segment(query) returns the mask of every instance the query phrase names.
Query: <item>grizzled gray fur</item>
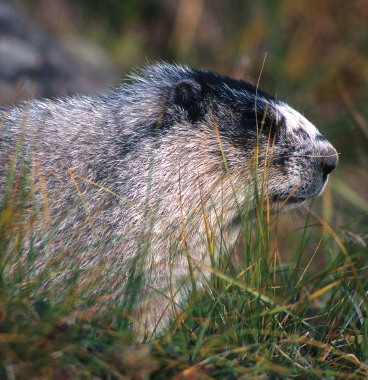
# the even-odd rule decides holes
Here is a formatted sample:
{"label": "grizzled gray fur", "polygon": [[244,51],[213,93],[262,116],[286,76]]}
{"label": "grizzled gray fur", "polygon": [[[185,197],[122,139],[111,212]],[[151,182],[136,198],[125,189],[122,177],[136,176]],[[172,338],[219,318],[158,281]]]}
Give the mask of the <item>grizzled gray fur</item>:
{"label": "grizzled gray fur", "polygon": [[[38,248],[36,271],[42,271],[47,261],[60,271],[88,267],[79,284],[119,296],[123,292],[133,268],[144,267],[144,283],[172,297],[188,275],[188,256],[209,265],[207,230],[215,245],[222,239],[230,247],[238,230],[230,228],[239,213],[253,215],[255,204],[254,193],[257,186],[271,212],[276,212],[285,201],[285,207],[298,205],[323,191],[328,175],[337,166],[337,152],[309,121],[286,104],[268,95],[251,84],[224,77],[213,73],[160,63],[147,68],[131,78],[132,82],[110,93],[93,97],[77,96],[54,100],[34,100],[2,111],[0,136],[0,187],[4,189],[8,171],[19,147],[17,159],[27,168],[34,193],[29,199],[29,207],[38,209],[40,214],[34,243]],[[154,302],[148,303],[150,323],[155,323],[164,307],[154,296]],[[5,196],[1,189],[0,200]]]}

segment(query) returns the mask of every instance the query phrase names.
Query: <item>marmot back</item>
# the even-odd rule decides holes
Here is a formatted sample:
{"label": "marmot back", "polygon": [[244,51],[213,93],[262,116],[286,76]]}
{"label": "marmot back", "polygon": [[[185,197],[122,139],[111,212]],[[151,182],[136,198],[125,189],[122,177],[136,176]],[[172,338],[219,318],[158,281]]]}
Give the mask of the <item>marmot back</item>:
{"label": "marmot back", "polygon": [[65,275],[59,275],[59,281],[64,281],[68,269],[89,269],[82,277],[82,284],[92,283],[93,292],[109,290],[119,297],[137,265],[144,269],[144,281],[149,287],[167,289],[169,283],[178,289],[188,274],[188,255],[208,265],[208,225],[215,240],[225,236],[230,247],[238,230],[232,225],[239,214],[252,217],[256,206],[255,191],[262,195],[261,202],[272,212],[299,204],[322,192],[329,174],[337,164],[337,153],[315,127],[296,111],[252,85],[208,72],[164,64],[155,64],[132,77],[132,82],[107,94],[93,97],[79,96],[55,100],[40,100],[19,104],[2,112],[0,131],[0,201],[5,202],[9,199],[9,181],[14,163],[27,174],[27,189],[32,190],[27,200],[27,210],[38,210],[39,219],[34,223],[35,235],[32,243],[37,250],[35,273],[42,271],[48,263]]}

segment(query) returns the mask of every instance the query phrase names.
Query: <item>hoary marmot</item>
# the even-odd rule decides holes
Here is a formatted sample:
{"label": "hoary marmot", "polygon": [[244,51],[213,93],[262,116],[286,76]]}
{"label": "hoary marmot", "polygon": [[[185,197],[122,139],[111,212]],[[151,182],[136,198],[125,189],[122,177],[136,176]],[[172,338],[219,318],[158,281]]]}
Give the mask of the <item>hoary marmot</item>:
{"label": "hoary marmot", "polygon": [[0,131],[0,197],[3,212],[18,194],[23,194],[25,214],[37,213],[37,220],[25,220],[32,228],[32,236],[23,230],[24,251],[31,250],[35,253],[34,274],[49,270],[59,275],[50,276],[50,281],[66,281],[70,273],[79,272],[81,286],[85,286],[94,294],[111,294],[120,299],[131,277],[141,273],[142,286],[141,297],[152,297],[147,318],[151,327],[157,322],[164,307],[154,294],[157,289],[171,298],[188,278],[190,264],[195,274],[201,270],[197,263],[210,264],[209,241],[231,247],[234,234],[232,226],[236,216],[253,217],[255,208],[262,205],[271,212],[277,212],[282,204],[286,209],[322,193],[330,172],[336,167],[338,160],[336,151],[311,123],[295,110],[251,84],[201,70],[193,70],[183,66],[160,63],[148,67],[132,77],[130,83],[104,95],[92,96],[76,96],[53,100],[35,100],[15,105],[2,111]]}

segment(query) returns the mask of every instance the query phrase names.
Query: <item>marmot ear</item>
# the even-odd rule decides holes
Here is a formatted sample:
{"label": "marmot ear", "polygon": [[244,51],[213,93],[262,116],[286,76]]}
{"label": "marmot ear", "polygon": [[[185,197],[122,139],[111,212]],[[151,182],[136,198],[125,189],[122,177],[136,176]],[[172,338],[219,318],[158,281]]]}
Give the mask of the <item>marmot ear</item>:
{"label": "marmot ear", "polygon": [[194,123],[202,116],[203,102],[203,95],[202,86],[197,82],[193,80],[187,79],[188,80],[183,80],[174,85],[171,94],[172,100],[174,104],[183,108],[187,113],[190,122]]}

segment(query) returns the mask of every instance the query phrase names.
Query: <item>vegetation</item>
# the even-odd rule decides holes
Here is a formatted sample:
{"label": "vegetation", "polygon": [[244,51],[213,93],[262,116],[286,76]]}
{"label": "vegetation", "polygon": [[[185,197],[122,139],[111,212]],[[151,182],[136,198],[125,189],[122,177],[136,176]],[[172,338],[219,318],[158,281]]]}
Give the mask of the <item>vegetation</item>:
{"label": "vegetation", "polygon": [[365,1],[341,2],[336,6],[335,0],[287,1],[235,2],[234,8],[226,2],[179,2],[187,10],[196,3],[194,23],[183,23],[179,7],[164,7],[166,3],[146,0],[142,15],[130,0],[126,4],[130,18],[122,7],[117,11],[118,2],[111,2],[113,30],[104,31],[106,21],[95,21],[100,8],[84,10],[87,15],[78,33],[92,36],[106,46],[124,68],[161,58],[203,67],[257,82],[262,66],[261,85],[266,91],[275,88],[276,96],[305,110],[313,106],[306,114],[341,153],[339,167],[332,173],[330,183],[322,197],[313,201],[311,207],[288,215],[261,216],[244,223],[236,252],[229,252],[226,246],[212,244],[221,254],[212,267],[202,269],[212,273],[205,289],[188,295],[188,304],[177,306],[178,312],[171,324],[160,336],[138,336],[132,330],[133,322],[121,307],[113,307],[107,312],[96,312],[93,301],[74,289],[79,276],[71,277],[62,295],[56,296],[55,285],[46,288],[44,284],[54,276],[52,268],[27,279],[38,250],[31,245],[34,222],[43,217],[42,210],[28,209],[28,201],[32,194],[21,180],[30,176],[22,167],[10,171],[7,192],[0,209],[0,379],[218,379],[364,379],[368,377],[367,266],[368,179],[367,172],[367,75],[366,64],[368,40],[364,28],[368,11]]}
{"label": "vegetation", "polygon": [[[256,213],[250,216],[248,210],[241,210],[241,241],[237,250],[230,249],[219,237],[208,234],[208,254],[214,258],[210,268],[190,258],[192,267],[199,266],[202,271],[210,274],[205,280],[205,290],[193,288],[185,305],[172,305],[175,312],[171,324],[162,332],[152,335],[144,331],[126,306],[135,304],[134,292],[127,296],[123,304],[113,304],[106,309],[96,309],[96,300],[89,291],[78,286],[79,269],[66,278],[60,293],[60,273],[55,271],[57,258],[65,254],[64,250],[53,252],[52,259],[44,270],[36,270],[36,255],[46,253],[53,244],[42,231],[43,226],[47,226],[47,194],[41,179],[37,188],[32,187],[34,173],[29,173],[17,156],[16,150],[14,160],[8,169],[9,173],[0,212],[0,340],[0,377],[8,379],[63,379],[67,378],[124,379],[224,379],[257,378],[263,379],[292,378],[308,379],[367,378],[368,367],[365,363],[368,349],[367,294],[367,247],[359,236],[349,235],[348,230],[337,230],[310,209],[306,211],[304,227],[293,232],[298,243],[290,261],[285,261],[280,251],[279,215]],[[43,205],[29,206],[35,191],[45,191]],[[129,282],[129,288],[137,292],[142,281],[138,278]],[[321,255],[327,258],[324,267],[318,268],[316,262]],[[264,209],[260,196],[255,210]],[[43,242],[39,242],[40,225]],[[305,254],[313,248],[313,254]]]}

